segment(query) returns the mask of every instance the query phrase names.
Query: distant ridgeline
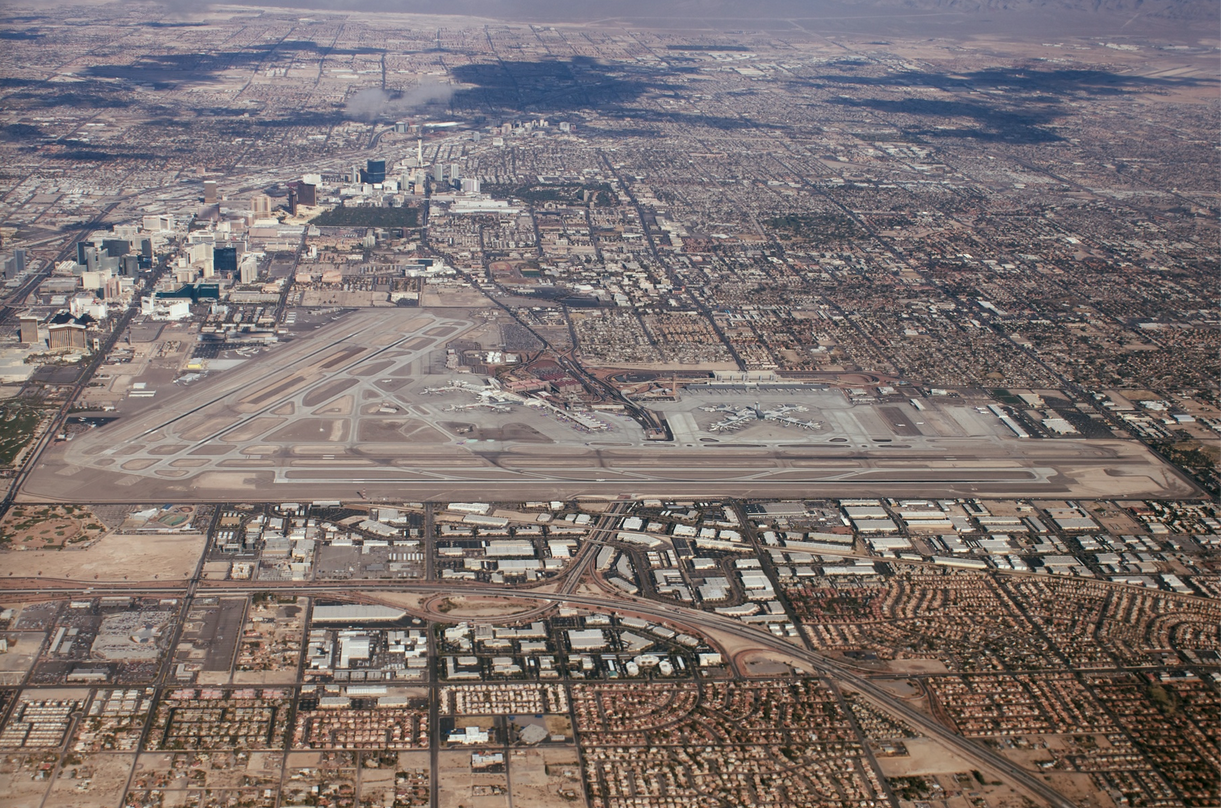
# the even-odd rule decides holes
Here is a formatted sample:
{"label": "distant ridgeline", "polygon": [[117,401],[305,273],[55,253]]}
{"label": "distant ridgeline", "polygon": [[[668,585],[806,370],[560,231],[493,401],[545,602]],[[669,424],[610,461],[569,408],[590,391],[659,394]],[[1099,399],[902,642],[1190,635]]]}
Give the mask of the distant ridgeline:
{"label": "distant ridgeline", "polygon": [[311,224],[319,226],[394,228],[415,228],[419,226],[419,214],[415,207],[398,207],[360,206],[354,207],[340,206],[323,213],[311,220]]}

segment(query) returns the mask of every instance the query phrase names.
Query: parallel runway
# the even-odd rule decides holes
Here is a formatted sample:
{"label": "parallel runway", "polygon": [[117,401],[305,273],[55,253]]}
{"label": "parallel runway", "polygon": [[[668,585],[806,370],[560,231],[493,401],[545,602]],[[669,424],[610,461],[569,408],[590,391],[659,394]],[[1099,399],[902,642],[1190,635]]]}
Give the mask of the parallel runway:
{"label": "parallel runway", "polygon": [[[683,426],[672,443],[648,443],[636,424],[622,415],[597,413],[606,430],[591,432],[533,407],[515,404],[492,410],[467,391],[444,388],[452,380],[482,386],[482,378],[445,369],[445,345],[475,329],[473,322],[413,308],[354,314],[232,369],[160,398],[151,407],[47,449],[22,489],[20,500],[101,502],[290,499],[506,500],[584,496],[849,497],[853,496],[1132,497],[1190,496],[1195,491],[1176,472],[1134,441],[1018,440],[993,416],[966,402],[931,403],[919,413],[907,404],[853,404],[838,391],[815,388],[764,392],[701,390],[662,407],[666,417]],[[760,421],[733,433],[709,431],[722,414],[702,409],[713,403],[753,407],[760,396],[762,407],[799,402],[818,429],[806,430]]]}

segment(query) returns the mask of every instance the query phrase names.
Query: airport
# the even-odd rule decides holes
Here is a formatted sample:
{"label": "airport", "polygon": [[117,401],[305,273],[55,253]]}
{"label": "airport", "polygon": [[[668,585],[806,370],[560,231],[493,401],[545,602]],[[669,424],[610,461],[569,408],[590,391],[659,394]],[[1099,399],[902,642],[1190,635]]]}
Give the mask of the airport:
{"label": "airport", "polygon": [[474,498],[510,500],[543,490],[553,497],[692,496],[853,496],[862,491],[893,496],[1075,496],[1169,497],[1191,495],[1192,487],[1144,447],[1129,441],[1024,439],[998,408],[960,397],[858,401],[841,389],[822,385],[733,386],[689,385],[676,400],[656,403],[655,411],[671,428],[673,440],[653,440],[624,412],[569,410],[549,399],[506,391],[495,380],[446,366],[446,345],[481,326],[456,310],[398,309],[350,314],[198,383],[180,387],[151,406],[49,447],[21,491],[25,501],[128,501],[134,496],[188,502],[226,501],[256,489],[279,498],[449,500]]}

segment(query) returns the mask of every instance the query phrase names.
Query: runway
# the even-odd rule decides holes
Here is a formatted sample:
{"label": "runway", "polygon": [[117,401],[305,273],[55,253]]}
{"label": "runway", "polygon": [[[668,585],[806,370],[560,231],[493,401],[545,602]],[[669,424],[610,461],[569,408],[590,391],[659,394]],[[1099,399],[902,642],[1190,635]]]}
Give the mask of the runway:
{"label": "runway", "polygon": [[[486,379],[445,367],[446,345],[476,330],[475,322],[422,309],[373,311],[347,317],[239,366],[167,395],[154,406],[47,448],[21,491],[23,501],[131,502],[139,500],[189,502],[230,501],[236,498],[288,499],[513,500],[525,498],[651,496],[765,497],[952,496],[1176,497],[1195,493],[1177,472],[1131,440],[1019,440],[993,415],[969,402],[931,402],[919,413],[904,402],[884,406],[853,403],[838,391],[817,387],[773,391],[697,390],[658,409],[681,426],[672,442],[648,442],[636,423],[620,413],[592,413],[600,429],[590,429],[532,401],[488,399]],[[717,421],[742,408],[760,413],[799,408],[801,427],[747,416],[741,428],[716,432]]]}

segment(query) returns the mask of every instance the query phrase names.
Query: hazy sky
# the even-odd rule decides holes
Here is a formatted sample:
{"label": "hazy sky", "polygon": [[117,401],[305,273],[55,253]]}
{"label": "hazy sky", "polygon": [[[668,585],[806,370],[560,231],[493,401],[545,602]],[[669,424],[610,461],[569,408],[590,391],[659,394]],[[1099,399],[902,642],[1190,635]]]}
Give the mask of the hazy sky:
{"label": "hazy sky", "polygon": [[[1221,4],[1215,0],[659,0],[460,0],[226,0],[245,4],[310,9],[464,15],[513,21],[583,23],[619,23],[689,30],[791,30],[797,25],[822,31],[851,31],[895,35],[953,36],[957,33],[989,33],[1046,37],[1050,30],[1062,35],[1173,35],[1177,32],[1200,35],[1221,16]],[[170,0],[180,6],[189,0]]]}

